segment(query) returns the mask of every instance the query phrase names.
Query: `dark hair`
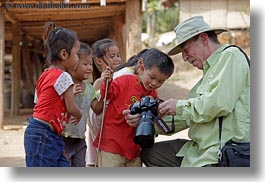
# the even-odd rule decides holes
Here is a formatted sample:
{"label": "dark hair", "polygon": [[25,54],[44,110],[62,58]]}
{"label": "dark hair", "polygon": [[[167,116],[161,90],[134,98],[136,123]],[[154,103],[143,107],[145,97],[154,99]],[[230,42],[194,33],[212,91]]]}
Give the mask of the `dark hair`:
{"label": "dark hair", "polygon": [[50,32],[56,28],[56,24],[53,22],[48,22],[44,25],[43,30],[43,32],[42,39],[44,43],[45,43],[45,42],[47,39],[49,32]]}
{"label": "dark hair", "polygon": [[[56,26],[54,22],[47,22],[43,27],[43,33],[42,37],[44,49],[44,57],[47,58],[48,52],[48,48],[46,43],[49,32],[50,32],[56,28]],[[47,63],[47,60],[46,61]]]}
{"label": "dark hair", "polygon": [[143,64],[146,69],[150,69],[155,66],[156,67],[158,68],[161,73],[166,75],[171,76],[174,71],[174,64],[171,58],[166,54],[159,50],[155,48],[153,48],[144,52],[141,56],[141,57],[143,60]]}
{"label": "dark hair", "polygon": [[[208,35],[209,39],[215,43],[220,43],[218,39],[217,34],[213,31],[209,31],[205,32],[202,33],[206,33]],[[192,38],[195,42],[197,39],[198,39],[200,34],[197,35]]]}
{"label": "dark hair", "polygon": [[92,50],[89,46],[89,45],[83,42],[80,42],[80,46],[79,55],[90,55],[92,52]]}
{"label": "dark hair", "polygon": [[141,58],[142,54],[147,51],[148,51],[148,49],[144,49],[141,51],[136,55],[131,56],[126,63],[123,64],[119,66],[114,69],[115,72],[120,70],[126,67],[134,66],[137,65],[139,58]]}
{"label": "dark hair", "polygon": [[43,35],[44,47],[47,54],[47,60],[50,65],[53,61],[57,61],[60,60],[59,54],[62,49],[66,49],[70,56],[71,52],[71,51],[74,45],[78,39],[76,32],[64,28],[58,27],[57,28],[54,22],[48,22],[44,25],[43,30]]}
{"label": "dark hair", "polygon": [[220,43],[218,39],[217,34],[213,31],[207,31],[209,32],[205,32],[208,36],[210,40],[211,40],[215,43],[219,44]]}
{"label": "dark hair", "polygon": [[106,54],[109,48],[109,47],[113,46],[117,46],[117,43],[113,40],[108,38],[104,38],[104,39],[99,40],[95,42],[92,44],[93,60],[93,81],[101,77],[101,72],[102,72],[96,64],[95,62],[96,58],[102,58],[104,60],[103,58]]}

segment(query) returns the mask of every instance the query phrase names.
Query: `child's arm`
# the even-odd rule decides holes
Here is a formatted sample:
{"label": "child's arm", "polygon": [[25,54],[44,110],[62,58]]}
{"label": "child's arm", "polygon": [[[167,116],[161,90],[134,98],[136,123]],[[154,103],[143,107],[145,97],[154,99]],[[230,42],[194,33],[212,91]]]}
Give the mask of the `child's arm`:
{"label": "child's arm", "polygon": [[[104,103],[104,96],[101,96],[100,100],[94,99],[91,104],[91,107],[94,112],[98,115],[99,114],[103,111]],[[113,75],[113,71],[110,67],[106,67],[108,68],[102,73],[102,81],[109,81],[109,86],[112,79]]]}
{"label": "child's arm", "polygon": [[[102,85],[104,80],[108,78],[110,79],[108,80],[111,80],[113,76],[113,72],[112,68],[108,66],[107,68],[106,66],[106,70],[101,73],[101,77],[96,80],[95,81],[93,85],[93,86],[95,90],[96,91],[100,90],[101,86]],[[109,75],[110,74],[112,75]]]}
{"label": "child's arm", "polygon": [[98,114],[102,113],[104,104],[104,101],[101,97],[100,100],[97,100],[95,97],[91,104],[91,108],[96,115],[100,115]]}
{"label": "child's arm", "polygon": [[100,88],[104,80],[104,79],[105,78],[101,77],[96,80],[95,81],[93,85],[93,86],[96,92],[97,91],[100,89]]}
{"label": "child's arm", "polygon": [[74,124],[77,124],[81,118],[82,114],[82,111],[81,110],[76,103],[73,92],[73,85],[72,85],[64,92],[63,96],[64,96],[66,108],[68,113],[75,118],[75,120]]}

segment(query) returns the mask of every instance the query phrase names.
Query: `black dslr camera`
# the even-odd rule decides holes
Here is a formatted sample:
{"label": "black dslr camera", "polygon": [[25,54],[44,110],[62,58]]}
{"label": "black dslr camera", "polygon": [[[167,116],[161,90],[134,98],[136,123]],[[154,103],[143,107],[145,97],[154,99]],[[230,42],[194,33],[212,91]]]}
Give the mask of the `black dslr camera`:
{"label": "black dslr camera", "polygon": [[154,99],[149,96],[145,96],[141,98],[141,101],[133,103],[130,107],[130,114],[134,115],[135,114],[141,114],[141,118],[138,125],[137,125],[135,134],[134,139],[133,138],[135,144],[139,144],[141,148],[146,148],[150,147],[154,144],[154,140],[155,132],[154,123],[156,123],[163,132],[167,134],[174,132],[175,128],[174,123],[172,118],[172,129],[170,130],[169,128],[163,120],[158,116],[158,111],[157,111],[159,104],[163,101],[159,99]]}

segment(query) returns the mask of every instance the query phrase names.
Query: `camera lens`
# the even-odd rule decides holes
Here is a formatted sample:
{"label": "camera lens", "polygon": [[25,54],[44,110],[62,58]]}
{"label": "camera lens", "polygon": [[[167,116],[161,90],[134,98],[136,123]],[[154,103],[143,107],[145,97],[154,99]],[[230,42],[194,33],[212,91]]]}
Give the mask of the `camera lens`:
{"label": "camera lens", "polygon": [[148,118],[149,117],[145,117],[141,119],[138,126],[137,126],[135,135],[134,139],[134,143],[138,144],[143,148],[151,147],[153,145],[154,141],[154,135],[155,130],[154,126],[152,122],[153,121]]}
{"label": "camera lens", "polygon": [[135,143],[140,145],[141,148],[149,148],[153,146],[154,142],[154,136],[148,135],[139,135],[134,137],[134,141]]}

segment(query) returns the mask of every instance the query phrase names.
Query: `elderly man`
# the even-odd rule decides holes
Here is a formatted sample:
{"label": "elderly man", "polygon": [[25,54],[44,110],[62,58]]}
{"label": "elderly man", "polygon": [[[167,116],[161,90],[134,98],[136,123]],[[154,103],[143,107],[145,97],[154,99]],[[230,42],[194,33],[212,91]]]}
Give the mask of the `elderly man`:
{"label": "elderly man", "polygon": [[[219,117],[223,118],[221,145],[223,146],[228,140],[241,141],[250,141],[250,72],[248,63],[245,56],[238,47],[228,47],[228,44],[221,45],[217,37],[217,35],[225,31],[224,29],[215,29],[210,27],[204,20],[202,16],[195,16],[177,25],[174,30],[176,34],[176,46],[167,54],[172,55],[182,53],[183,60],[188,62],[199,69],[203,71],[203,78],[191,89],[188,100],[180,100],[170,99],[160,104],[158,109],[161,115],[169,115],[174,116],[176,128],[176,132],[189,128],[188,135],[190,140],[179,139],[168,141],[157,142],[150,148],[142,148],[141,158],[146,166],[187,167],[218,166],[218,149],[220,145],[219,134]],[[130,115],[128,110],[123,111],[129,125],[136,126],[139,121],[139,115]]]}

